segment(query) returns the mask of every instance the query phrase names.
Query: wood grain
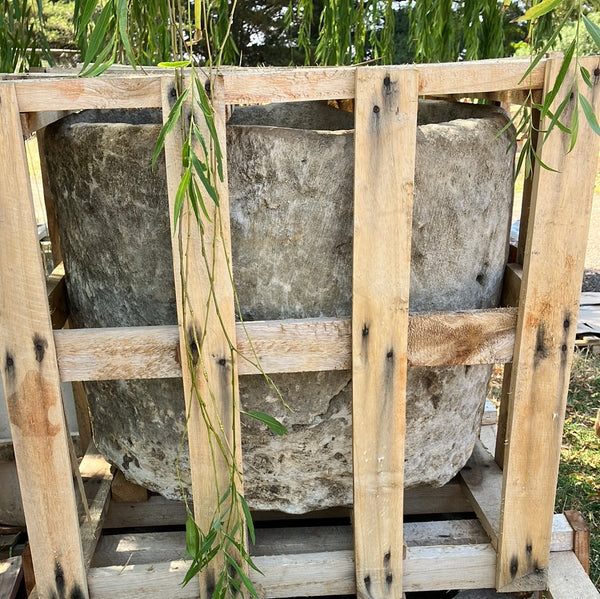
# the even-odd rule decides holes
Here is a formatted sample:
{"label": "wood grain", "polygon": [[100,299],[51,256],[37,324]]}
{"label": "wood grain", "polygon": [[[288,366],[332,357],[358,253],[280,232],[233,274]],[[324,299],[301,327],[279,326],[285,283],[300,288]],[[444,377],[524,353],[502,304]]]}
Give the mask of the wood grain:
{"label": "wood grain", "polygon": [[[55,330],[54,335],[62,381],[111,380],[145,378],[172,378],[181,376],[178,328],[174,325],[166,326]],[[410,366],[431,366],[505,363],[512,359],[517,310],[483,310],[481,311],[409,315],[408,344],[408,362]],[[312,319],[249,322],[245,325],[262,367],[268,374],[279,373],[342,370],[351,369],[351,319],[316,318]],[[237,348],[242,356],[252,356],[252,349],[240,323],[236,327]],[[239,375],[257,374],[256,366],[243,359],[239,360]]]}
{"label": "wood grain", "polygon": [[408,311],[412,209],[418,97],[418,76],[415,70],[359,69],[356,74],[354,234],[353,253],[353,305],[352,342],[354,518],[357,597],[373,599],[402,596],[403,541],[402,537],[405,416],[408,335]]}
{"label": "wood grain", "polygon": [[[231,252],[227,176],[225,169],[223,180],[216,183],[219,196],[219,208],[206,194],[205,202],[211,221],[204,219],[200,228],[188,201],[184,205],[178,224],[171,220],[176,295],[185,402],[188,419],[187,427],[195,521],[200,530],[207,533],[216,517],[220,518],[232,499],[225,500],[223,495],[229,487],[231,468],[235,467],[240,475],[234,475],[237,489],[242,495],[240,424],[238,402],[237,361],[228,341],[236,338],[233,288],[228,271]],[[182,172],[181,152],[182,142],[177,126],[167,137],[165,148],[169,202],[169,213],[173,219],[175,199]],[[224,555],[220,551],[199,575],[200,597],[211,597],[218,578],[225,566]],[[222,81],[217,77],[212,83],[215,124],[222,153],[226,156],[225,127],[225,106],[221,99]],[[162,78],[163,118],[166,122],[175,96],[174,79]],[[195,118],[206,144],[210,144],[210,134],[203,115],[199,112]],[[230,546],[229,554],[235,559],[236,551]],[[210,422],[214,435],[210,433],[206,421]],[[245,570],[245,561],[238,564]],[[235,517],[231,526],[238,523]]]}
{"label": "wood grain", "polygon": [[16,599],[18,595],[22,579],[23,579],[22,562],[21,556],[17,556],[0,561],[0,598],[5,599]]}
{"label": "wood grain", "polygon": [[[147,75],[138,74],[113,75],[96,78],[37,77],[26,80],[0,81],[0,85],[15,84],[21,113],[98,108],[144,108],[161,107],[160,78],[171,76],[164,71],[149,70]],[[263,103],[355,98],[355,72],[373,67],[321,67],[249,69],[230,67],[220,70],[224,76],[224,92],[223,101],[229,104],[259,104]],[[468,62],[393,66],[394,71],[419,71],[419,94],[434,96],[458,94],[462,97],[497,92],[543,88],[545,59],[541,60],[528,79],[520,81],[529,64],[529,58],[511,58]]]}
{"label": "wood grain", "polygon": [[51,322],[46,295],[45,279],[38,243],[32,197],[15,89],[12,83],[1,83],[0,90],[0,162],[5,167],[0,182],[0,327],[0,368],[5,395],[38,589],[42,598],[69,595],[83,598],[88,596],[69,454],[68,441]]}
{"label": "wood grain", "polygon": [[113,478],[113,468],[102,456],[92,443],[88,448],[80,466],[80,474],[85,481],[86,493],[89,497],[89,518],[85,514],[81,527],[81,534],[85,566],[89,567],[102,533],[103,524],[110,504],[111,494],[111,485]]}
{"label": "wood grain", "polygon": [[570,551],[553,553],[550,555],[549,564],[548,589],[545,594],[551,599],[600,599],[600,594],[585,572],[578,560],[574,552]]}
{"label": "wood grain", "polygon": [[[539,151],[543,161],[558,172],[537,168],[534,177],[518,316],[507,419],[507,444],[504,457],[504,481],[498,553],[497,589],[506,592],[544,589],[546,585],[549,554],[550,534],[567,392],[578,314],[580,290],[596,169],[595,161],[586,157],[598,154],[599,140],[581,114],[578,141],[574,151],[568,154],[570,138],[556,128]],[[548,61],[545,90],[551,90],[562,60],[554,58]],[[600,95],[597,82],[592,90],[583,84],[579,89],[595,107],[596,112],[600,111]],[[571,70],[556,100],[560,102],[569,91],[574,74]],[[581,61],[592,72],[600,65],[597,57]],[[564,113],[568,122],[578,97],[574,96]]]}
{"label": "wood grain", "polygon": [[[352,550],[255,557],[255,563],[266,575],[250,571],[250,577],[261,595],[272,598],[283,598],[293,596],[349,595],[357,592],[354,577],[354,556]],[[406,591],[443,590],[449,588],[474,589],[493,586],[496,557],[494,550],[489,544],[471,544],[443,546],[409,547],[404,566],[404,587]],[[92,568],[87,579],[93,599],[145,599],[150,596],[163,596],[172,599],[197,599],[197,590],[190,585],[182,588],[179,584],[188,566],[188,561],[176,561],[146,564]]]}

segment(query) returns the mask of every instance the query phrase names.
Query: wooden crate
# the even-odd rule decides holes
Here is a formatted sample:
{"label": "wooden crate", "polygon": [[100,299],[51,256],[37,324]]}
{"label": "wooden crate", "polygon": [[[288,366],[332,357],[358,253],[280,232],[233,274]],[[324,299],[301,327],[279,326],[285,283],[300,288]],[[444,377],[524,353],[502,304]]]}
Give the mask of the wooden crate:
{"label": "wooden crate", "polygon": [[[562,62],[560,56],[543,59],[523,82],[528,60],[496,60],[471,63],[377,67],[278,69],[227,69],[218,77],[215,91],[218,127],[222,146],[226,104],[355,98],[356,135],[353,318],[247,324],[267,372],[295,372],[314,369],[313,354],[319,349],[320,369],[353,368],[354,398],[353,417],[364,424],[353,432],[354,485],[353,530],[343,532],[341,545],[326,546],[305,539],[304,550],[255,557],[265,576],[251,575],[266,597],[357,593],[358,597],[398,597],[411,590],[494,587],[502,591],[540,590],[549,586],[554,599],[599,597],[575,560],[572,541],[558,543],[553,508],[567,390],[599,140],[581,118],[578,145],[567,155],[569,139],[557,129],[546,141],[540,158],[559,172],[537,169],[526,187],[518,262],[507,269],[505,284],[506,309],[409,316],[410,238],[401,232],[410,230],[418,96],[472,96],[524,102],[530,87],[538,101],[552,88]],[[163,555],[160,562],[89,568],[106,510],[110,473],[100,458],[90,455],[87,463],[98,470],[99,490],[91,507],[91,518],[79,524],[59,382],[182,375],[187,390],[190,376],[174,359],[180,339],[178,326],[91,330],[53,330],[35,227],[22,133],[41,128],[65,111],[93,108],[163,108],[166,114],[174,84],[172,76],[151,70],[142,75],[112,75],[94,79],[51,76],[0,81],[0,160],[5,169],[0,182],[0,356],[16,458],[20,476],[39,597],[198,597],[198,586],[178,586],[186,567],[184,561]],[[495,460],[479,446],[462,474],[462,484],[486,534],[461,531],[460,525],[403,525],[404,504],[403,479],[405,388],[407,366],[508,363]],[[195,512],[201,523],[211,508],[196,467],[205,447],[193,409],[189,432]],[[165,145],[170,203],[172,207],[181,164],[176,136]],[[231,290],[217,284],[216,291],[230,336],[236,334]],[[202,279],[187,280],[194,312],[203,315]],[[207,355],[221,356],[223,340],[217,335],[208,340]],[[579,88],[600,111],[600,94],[595,94],[595,89]],[[591,73],[600,67],[597,57],[581,60]],[[221,411],[230,409],[229,390],[219,397]],[[225,181],[222,196],[222,214],[228,215]],[[453,347],[437,344],[452,331]],[[450,535],[453,543],[441,545],[440,535]],[[374,458],[384,449],[385,468]],[[238,375],[250,373],[241,361]],[[210,367],[218,371],[223,365],[216,359]],[[198,238],[191,240],[192,251],[198,251]]]}

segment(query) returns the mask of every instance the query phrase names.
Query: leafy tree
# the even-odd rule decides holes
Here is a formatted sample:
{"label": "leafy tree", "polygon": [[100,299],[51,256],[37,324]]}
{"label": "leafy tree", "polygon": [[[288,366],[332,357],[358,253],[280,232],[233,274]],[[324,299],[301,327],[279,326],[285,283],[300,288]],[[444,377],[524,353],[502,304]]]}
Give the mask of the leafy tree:
{"label": "leafy tree", "polygon": [[0,72],[14,72],[27,71],[32,68],[42,66],[42,59],[50,59],[48,45],[43,34],[43,19],[41,1],[35,4],[29,0],[0,0],[1,9],[0,14]]}

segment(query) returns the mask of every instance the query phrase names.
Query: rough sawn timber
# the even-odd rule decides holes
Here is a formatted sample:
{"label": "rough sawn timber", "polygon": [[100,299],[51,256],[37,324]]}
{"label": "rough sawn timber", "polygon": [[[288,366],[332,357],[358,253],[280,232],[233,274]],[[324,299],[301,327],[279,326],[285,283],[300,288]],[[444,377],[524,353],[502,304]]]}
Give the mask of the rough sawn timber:
{"label": "rough sawn timber", "polygon": [[[200,531],[209,531],[216,517],[226,522],[222,512],[231,504],[232,498],[225,500],[222,494],[229,489],[232,468],[236,468],[239,475],[233,475],[238,493],[243,494],[238,383],[237,378],[237,357],[228,340],[235,340],[235,316],[233,287],[230,283],[229,258],[231,254],[230,225],[226,168],[222,180],[215,174],[219,205],[206,200],[210,220],[202,224],[202,233],[189,203],[185,203],[178,221],[174,221],[174,208],[182,170],[182,139],[176,126],[165,140],[169,212],[171,219],[174,272],[186,412],[195,521]],[[212,596],[221,572],[226,566],[223,553],[219,552],[199,574],[200,597]],[[222,101],[222,78],[216,76],[212,82],[215,126],[222,152],[225,156],[225,106]],[[166,123],[175,98],[175,78],[164,78],[162,82],[163,118]],[[196,124],[207,143],[213,143],[204,117],[196,115]],[[205,417],[214,425],[214,436],[205,424]],[[208,463],[214,470],[214,476],[205,476]],[[234,548],[229,546],[229,554],[236,559]],[[239,539],[238,534],[229,530],[225,532]],[[243,561],[239,566],[242,570],[247,566]],[[195,105],[189,110],[199,110]],[[235,454],[231,447],[238,447]]]}
{"label": "rough sawn timber", "polygon": [[[594,160],[582,162],[575,153],[569,153],[570,136],[556,130],[546,140],[541,150],[541,159],[558,172],[538,168],[534,176],[517,325],[515,351],[511,377],[503,470],[504,478],[499,536],[496,588],[501,592],[538,590],[546,587],[551,527],[569,375],[578,317],[580,289],[596,168]],[[600,139],[581,117],[577,143],[591,156],[597,156]],[[545,91],[552,89],[563,60],[554,57],[547,66]],[[582,85],[579,90],[599,112],[600,96],[597,80],[592,89]],[[570,90],[574,74],[572,69],[555,101],[559,103]],[[599,65],[598,58],[582,59],[582,64],[592,73]],[[575,94],[565,112],[567,122],[578,100]]]}
{"label": "rough sawn timber", "polygon": [[[30,80],[0,81],[0,85],[15,85],[21,113],[102,108],[158,108],[162,106],[160,87],[161,75],[151,69],[148,75],[120,75],[97,78],[59,77]],[[291,101],[342,99],[355,97],[355,74],[358,68],[322,68],[306,68],[225,69],[223,101],[229,104],[255,104]],[[419,74],[419,95],[476,94],[507,90],[538,89],[542,87],[546,60],[542,58],[529,77],[522,81],[523,74],[530,64],[528,58],[520,59],[493,59],[488,61],[413,65],[401,67],[395,66],[394,70],[417,70]]]}
{"label": "rough sawn timber", "polygon": [[3,275],[3,284],[0,290],[0,368],[6,401],[37,583],[42,598],[65,596],[87,598],[86,573],[81,545],[66,426],[50,315],[47,301],[45,279],[38,244],[32,196],[16,94],[13,85],[3,83],[0,88],[0,162],[5,167],[0,182],[0,271]]}
{"label": "rough sawn timber", "polygon": [[[54,334],[61,381],[113,380],[135,378],[181,377],[178,328],[174,325],[161,326],[55,330]],[[504,363],[512,360],[517,309],[492,309],[466,312],[451,312],[409,315],[408,332],[408,366],[441,366]],[[315,318],[311,319],[248,322],[244,325],[265,371],[270,374],[276,373],[333,370],[349,370],[351,366],[351,319]],[[241,354],[249,356],[252,351],[242,325],[238,323],[236,327],[237,347]],[[241,359],[238,368],[240,375],[257,374],[257,369],[250,363]]]}
{"label": "rough sawn timber", "polygon": [[418,96],[418,75],[416,71],[374,68],[356,72],[355,195],[354,211],[352,337],[353,435],[354,518],[357,596],[363,598],[399,597],[402,593],[403,539],[401,526],[396,530],[389,522],[402,522],[403,512],[405,416],[408,336],[408,310],[412,213]]}

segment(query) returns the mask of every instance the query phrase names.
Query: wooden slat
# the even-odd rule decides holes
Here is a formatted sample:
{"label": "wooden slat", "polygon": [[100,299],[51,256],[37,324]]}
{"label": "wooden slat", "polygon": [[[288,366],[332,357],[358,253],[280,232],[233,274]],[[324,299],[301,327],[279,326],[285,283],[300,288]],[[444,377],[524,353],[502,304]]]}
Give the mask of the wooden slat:
{"label": "wooden slat", "polygon": [[[129,77],[73,78],[69,79],[32,79],[24,81],[17,81],[10,83],[16,87],[19,111],[23,113],[54,111],[68,111],[88,109],[147,108],[161,108],[160,84],[161,78],[157,76],[135,76]],[[9,82],[0,82],[0,87],[9,85]]]}
{"label": "wooden slat", "polygon": [[[228,269],[231,252],[227,176],[225,168],[223,181],[218,181],[219,207],[206,196],[205,201],[211,222],[203,221],[201,232],[190,206],[185,204],[178,224],[170,223],[176,233],[172,236],[176,295],[186,410],[188,415],[187,427],[195,521],[202,532],[208,532],[218,511],[226,510],[230,499],[225,501],[222,495],[228,488],[233,460],[240,476],[235,476],[236,490],[242,494],[240,424],[238,404],[237,358],[226,340],[236,340],[234,295]],[[181,178],[181,140],[176,126],[165,142],[169,211],[172,220],[177,189]],[[226,156],[225,125],[225,106],[222,101],[222,80],[217,77],[212,82],[215,125],[222,153]],[[223,554],[219,553],[199,575],[200,596],[210,597],[222,569],[226,567]],[[175,95],[174,79],[162,78],[163,120],[167,120]],[[220,447],[237,447],[236,455],[225,458],[210,435],[204,418],[210,421],[215,435],[220,435]],[[196,123],[206,141],[210,144],[210,133],[201,112],[196,117]],[[245,570],[246,562],[240,562],[240,567]],[[235,558],[234,549],[229,552]]]}
{"label": "wooden slat", "polygon": [[[105,523],[106,528],[121,528],[147,526],[159,526],[182,525],[185,521],[185,509],[182,502],[168,500],[159,496],[150,496],[147,502],[121,504],[112,502]],[[465,498],[458,482],[453,480],[440,488],[421,487],[405,490],[404,499],[404,508],[405,514],[430,514],[464,512],[472,511],[471,505]],[[271,515],[266,519],[278,519],[290,517],[288,514]],[[255,520],[265,519],[262,512],[254,513]]]}
{"label": "wooden slat", "polygon": [[29,135],[49,125],[54,122],[71,114],[71,111],[47,111],[43,112],[38,112],[21,114],[21,122],[24,135]]}
{"label": "wooden slat", "polygon": [[[93,79],[87,78],[53,78],[43,77],[12,81],[17,90],[20,113],[101,108],[138,108],[160,107],[160,78],[168,75],[152,70],[149,75],[112,76]],[[229,104],[255,104],[277,102],[354,98],[356,67],[306,68],[224,69],[224,101]],[[531,78],[520,81],[529,64],[529,58],[513,58],[470,62],[395,66],[394,70],[419,70],[419,95],[436,95],[459,94],[463,96],[494,92],[542,88],[545,60],[541,61],[532,72]]]}
{"label": "wooden slat", "polygon": [[59,374],[46,295],[45,280],[38,244],[31,189],[15,90],[12,84],[3,83],[0,87],[0,161],[4,168],[0,183],[0,319],[0,365],[17,465],[38,587],[43,597],[69,595],[83,598],[88,597],[67,438],[68,432],[64,418]]}
{"label": "wooden slat", "polygon": [[586,574],[590,574],[590,530],[581,512],[574,510],[568,510],[563,513],[573,531],[573,549]]}
{"label": "wooden slat", "polygon": [[[293,596],[348,595],[356,593],[354,576],[354,557],[351,550],[327,552],[256,557],[254,562],[265,573],[264,577],[251,569],[249,575],[260,595],[269,598],[281,598]],[[496,557],[494,550],[489,544],[457,545],[425,547],[408,547],[404,566],[404,591],[443,590],[449,588],[473,589],[493,586]],[[94,599],[146,599],[150,596],[163,596],[172,599],[197,599],[197,589],[190,585],[183,587],[179,584],[189,564],[183,560],[162,563],[91,568],[88,577],[90,591]]]}
{"label": "wooden slat", "polygon": [[[497,589],[504,591],[536,590],[545,588],[549,555],[550,534],[569,375],[576,329],[581,281],[596,169],[595,161],[587,158],[598,154],[599,140],[581,115],[577,147],[568,154],[570,138],[557,129],[548,137],[541,151],[541,160],[559,172],[536,169],[531,204],[512,372],[507,420],[507,439],[504,460],[503,510],[500,525]],[[548,64],[546,90],[551,89],[561,65],[561,59],[551,59]],[[592,90],[583,84],[580,90],[600,112],[600,95],[597,82]],[[571,71],[556,101],[560,102],[570,91]],[[582,62],[591,72],[599,66],[598,58],[588,58]],[[575,94],[564,114],[567,123],[577,98]]]}
{"label": "wooden slat", "polygon": [[[502,471],[498,466],[490,453],[483,447],[481,443],[477,442],[472,456],[459,476],[467,497],[471,504],[490,540],[493,547],[497,549],[498,543],[499,527],[501,508]],[[554,514],[551,529],[552,533],[550,547],[550,551],[562,551],[574,549],[574,542],[572,528],[564,515],[560,514]]]}
{"label": "wooden slat", "polygon": [[[353,544],[353,534],[351,525],[338,526],[303,526],[264,528],[256,527],[256,543],[250,547],[252,557],[290,555],[347,550],[352,552]],[[104,535],[98,544],[98,548],[93,560],[93,567],[103,567],[115,565],[153,563],[185,558],[185,531],[180,531],[167,532],[129,533]],[[489,542],[488,536],[476,519],[404,523],[405,540],[408,547],[446,546],[451,545],[484,544]]]}
{"label": "wooden slat", "polygon": [[408,341],[408,366],[430,366],[472,364],[486,364],[503,363],[512,360],[514,341],[514,331],[516,324],[516,309],[499,309],[465,312],[413,315],[409,316]]}
{"label": "wooden slat", "polygon": [[[354,76],[351,68],[311,68],[299,69],[225,70],[225,100],[229,103],[263,103],[305,100],[342,99],[355,97]],[[520,81],[530,63],[529,59],[492,59],[487,61],[414,65],[393,68],[405,70],[419,70],[419,95],[432,95],[459,94],[463,97],[471,94],[515,90],[536,89],[543,87],[544,67],[543,61],[533,70],[531,80]]]}
{"label": "wooden slat", "polygon": [[54,269],[46,281],[46,287],[50,312],[53,329],[61,329],[65,324],[69,315],[67,302],[64,265],[61,261]]}
{"label": "wooden slat", "polygon": [[461,470],[460,478],[469,499],[480,521],[490,538],[493,547],[497,548],[500,516],[500,502],[502,486],[502,472],[488,452],[483,447],[479,440],[475,446],[473,453],[466,466]]}
{"label": "wooden slat", "polygon": [[80,473],[85,482],[86,494],[90,494],[89,509],[89,519],[86,513],[81,526],[81,533],[85,567],[89,567],[101,535],[104,522],[110,503],[110,494],[113,475],[113,469],[93,445],[90,445],[80,465]]}
{"label": "wooden slat", "polygon": [[570,551],[565,552],[551,553],[549,563],[548,589],[545,595],[551,599],[600,599],[600,594],[583,569],[574,552]]}
{"label": "wooden slat", "polygon": [[402,592],[403,542],[402,538],[405,418],[411,230],[418,91],[417,71],[373,68],[357,71],[356,84],[355,185],[353,264],[353,308],[352,342],[353,358],[353,441],[354,517],[357,596],[363,598],[399,597]]}
{"label": "wooden slat", "polygon": [[522,265],[514,263],[509,263],[506,268],[504,278],[501,304],[506,307],[518,307],[521,286],[522,278]]}
{"label": "wooden slat", "polygon": [[[54,335],[62,381],[112,380],[135,378],[172,378],[181,376],[178,328],[174,326],[166,326],[63,330],[55,331]],[[512,359],[517,310],[480,310],[482,311],[415,315],[409,316],[408,343],[408,362],[410,366],[431,366],[505,363]],[[351,319],[316,318],[314,319],[247,322],[245,326],[265,372],[274,373],[344,370],[351,369]],[[241,325],[236,324],[237,347],[243,355],[252,356],[251,347]],[[241,359],[239,366],[239,375],[257,374],[257,369],[250,363]]]}
{"label": "wooden slat", "polygon": [[22,558],[18,556],[0,561],[0,599],[16,599],[18,594],[23,577],[22,564]]}

